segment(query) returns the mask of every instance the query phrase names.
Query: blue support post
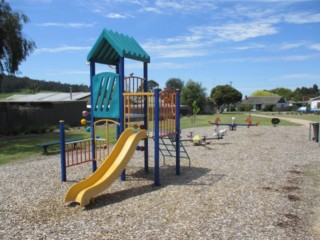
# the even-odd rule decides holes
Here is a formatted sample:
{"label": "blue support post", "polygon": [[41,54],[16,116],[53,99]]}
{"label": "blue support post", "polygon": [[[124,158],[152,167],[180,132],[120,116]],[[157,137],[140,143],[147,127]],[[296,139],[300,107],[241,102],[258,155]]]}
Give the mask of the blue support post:
{"label": "blue support post", "polygon": [[175,105],[176,106],[175,111],[176,129],[176,175],[180,175],[180,135],[181,131],[180,126],[180,90],[176,90],[176,94]]}
{"label": "blue support post", "polygon": [[119,90],[120,98],[119,97],[120,105],[119,103],[120,111],[120,115],[119,113],[120,119],[120,132],[121,134],[124,130],[124,101],[123,97],[124,87],[124,57],[120,57],[119,70]]}
{"label": "blue support post", "polygon": [[95,73],[95,62],[91,60],[90,63],[90,88],[91,94],[90,98],[91,102],[91,106],[90,111],[91,111],[90,118],[91,133],[92,143],[91,150],[92,148],[92,172],[95,172],[97,168],[97,164],[95,160],[95,150],[94,127],[94,113],[92,103],[93,105],[93,80]]}
{"label": "blue support post", "polygon": [[[144,166],[145,172],[149,172],[148,155],[148,138],[145,138],[144,141]],[[146,130],[148,131],[148,110],[148,105],[147,96],[145,96],[144,101],[144,125]],[[144,92],[148,92],[148,65],[145,61],[143,66],[144,74]]]}
{"label": "blue support post", "polygon": [[[117,124],[116,129],[116,139],[119,139],[120,135],[121,135],[120,126],[121,125]],[[116,72],[119,76],[119,80],[121,83],[120,70],[120,63],[116,65]],[[121,119],[119,115],[119,118],[116,119],[117,122],[121,123]],[[121,86],[119,83],[119,94],[121,94]],[[120,104],[119,107],[120,109]]]}
{"label": "blue support post", "polygon": [[[122,134],[124,130],[124,101],[123,97],[124,87],[124,57],[120,57],[119,68],[119,86],[120,102],[119,106],[120,114],[120,134]],[[121,174],[121,180],[125,181],[126,177],[125,169],[124,169]]]}
{"label": "blue support post", "polygon": [[154,185],[156,186],[160,186],[160,176],[159,157],[159,123],[160,115],[159,117],[160,111],[159,112],[160,107],[159,100],[159,95],[160,89],[155,89],[154,92],[154,145]]}
{"label": "blue support post", "polygon": [[60,135],[60,149],[61,167],[61,181],[64,182],[67,180],[66,173],[66,166],[65,149],[65,136],[64,121],[62,120],[61,119],[59,123]]}

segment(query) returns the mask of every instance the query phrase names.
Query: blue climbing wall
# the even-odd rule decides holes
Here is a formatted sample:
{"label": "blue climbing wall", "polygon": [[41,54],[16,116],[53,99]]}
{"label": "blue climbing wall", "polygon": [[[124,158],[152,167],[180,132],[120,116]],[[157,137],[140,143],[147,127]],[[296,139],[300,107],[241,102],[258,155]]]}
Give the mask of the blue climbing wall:
{"label": "blue climbing wall", "polygon": [[93,79],[93,103],[91,104],[93,109],[93,113],[95,118],[108,118],[115,119],[120,117],[119,102],[120,98],[119,85],[119,75],[115,73],[108,72],[104,72],[95,75]]}

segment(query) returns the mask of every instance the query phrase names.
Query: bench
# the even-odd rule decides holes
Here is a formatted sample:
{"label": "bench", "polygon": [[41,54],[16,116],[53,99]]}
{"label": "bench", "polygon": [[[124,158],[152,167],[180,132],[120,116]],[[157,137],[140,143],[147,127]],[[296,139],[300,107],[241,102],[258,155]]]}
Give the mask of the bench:
{"label": "bench", "polygon": [[[50,141],[43,143],[35,144],[39,147],[42,147],[44,151],[45,154],[48,154],[48,147],[51,146],[58,145],[60,144],[60,140],[52,140],[54,141]],[[82,138],[70,138],[72,139],[67,139],[66,138],[65,143],[79,141],[84,139]]]}

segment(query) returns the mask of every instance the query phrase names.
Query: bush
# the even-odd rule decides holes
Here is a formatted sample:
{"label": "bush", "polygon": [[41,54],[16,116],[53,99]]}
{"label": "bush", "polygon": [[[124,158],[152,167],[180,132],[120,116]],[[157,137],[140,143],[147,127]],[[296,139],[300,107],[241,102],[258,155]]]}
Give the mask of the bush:
{"label": "bush", "polygon": [[238,105],[238,111],[242,111],[247,112],[252,110],[253,105],[248,103],[242,103]]}

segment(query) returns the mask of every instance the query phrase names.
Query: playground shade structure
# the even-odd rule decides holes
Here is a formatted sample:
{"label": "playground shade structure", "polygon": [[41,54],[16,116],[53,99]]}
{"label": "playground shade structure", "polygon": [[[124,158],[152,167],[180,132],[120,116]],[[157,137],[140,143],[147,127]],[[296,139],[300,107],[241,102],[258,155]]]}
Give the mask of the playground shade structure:
{"label": "playground shade structure", "polygon": [[141,140],[147,137],[147,130],[141,130],[135,134],[132,129],[126,129],[121,135],[118,140],[110,154],[96,171],[86,179],[75,184],[69,189],[65,197],[65,202],[75,202],[79,203],[81,207],[83,207],[89,204],[91,199],[102,192],[110,186],[119,176],[126,166],[130,160],[137,146]]}

